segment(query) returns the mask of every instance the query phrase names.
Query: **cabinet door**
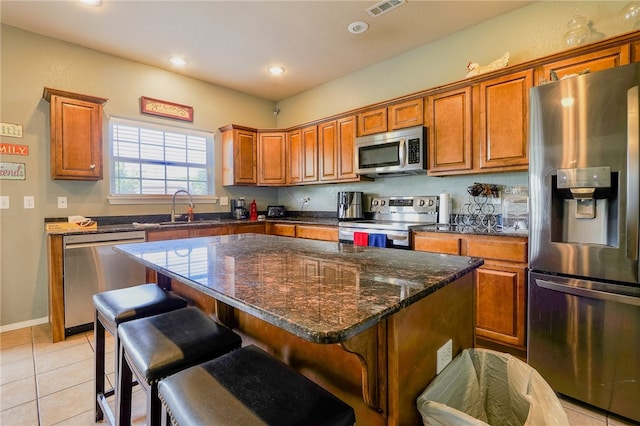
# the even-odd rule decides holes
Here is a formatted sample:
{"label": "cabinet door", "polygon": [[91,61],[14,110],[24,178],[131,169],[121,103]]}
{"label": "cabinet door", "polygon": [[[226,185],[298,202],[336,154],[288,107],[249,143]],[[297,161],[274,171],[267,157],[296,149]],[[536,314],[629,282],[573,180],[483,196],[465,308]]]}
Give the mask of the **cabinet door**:
{"label": "cabinet door", "polygon": [[258,185],[262,185],[269,186],[286,184],[286,133],[282,132],[270,132],[268,133],[259,133],[258,138]]}
{"label": "cabinet door", "polygon": [[301,133],[303,152],[303,161],[302,165],[303,171],[303,182],[313,182],[318,181],[318,143],[317,130],[316,126],[311,126],[302,129]]}
{"label": "cabinet door", "polygon": [[536,81],[538,85],[552,81],[552,72],[554,72],[558,79],[570,74],[578,74],[585,71],[594,72],[611,68],[630,63],[630,45],[623,45],[615,47],[558,61],[541,66],[537,73]]}
{"label": "cabinet door", "polygon": [[223,185],[255,185],[257,182],[257,139],[256,132],[248,129],[241,129],[229,127],[222,131],[223,178]]}
{"label": "cabinet door", "polygon": [[479,165],[480,169],[495,168],[514,170],[519,169],[524,170],[528,168],[528,121],[529,91],[532,86],[533,76],[533,70],[528,70],[490,80],[480,83],[480,160]]}
{"label": "cabinet door", "polygon": [[393,130],[416,126],[420,125],[424,123],[423,110],[423,98],[419,98],[390,106],[388,109],[388,126],[389,130]]}
{"label": "cabinet door", "polygon": [[50,95],[51,167],[51,179],[78,180],[99,180],[103,179],[102,144],[102,104],[56,95]]}
{"label": "cabinet door", "polygon": [[427,108],[426,121],[429,128],[428,155],[429,170],[430,175],[448,174],[443,172],[464,172],[472,169],[472,117],[471,113],[472,101],[472,91],[470,86],[427,97]]}
{"label": "cabinet door", "polygon": [[520,266],[502,265],[491,263],[487,263],[476,271],[475,295],[476,299],[476,336],[523,349],[526,345],[526,334],[525,330],[526,316],[526,268],[524,264]]}
{"label": "cabinet door", "polygon": [[287,183],[302,183],[302,146],[301,131],[300,129],[289,132],[288,149],[288,170]]}
{"label": "cabinet door", "polygon": [[459,255],[461,251],[461,239],[454,235],[445,235],[428,232],[415,232],[413,238],[413,249],[419,251],[433,252],[438,253]]}
{"label": "cabinet door", "polygon": [[355,172],[355,157],[354,153],[355,148],[356,120],[355,115],[337,120],[338,139],[337,160],[338,163],[337,168],[338,173],[337,178],[340,180],[354,180],[358,178]]}
{"label": "cabinet door", "polygon": [[318,127],[318,140],[319,162],[319,176],[321,181],[330,181],[338,179],[338,172],[337,168],[338,162],[338,146],[337,121],[331,121],[329,122],[320,124]]}
{"label": "cabinet door", "polygon": [[388,128],[387,111],[387,107],[381,108],[358,114],[358,135],[361,136],[378,133],[386,132]]}

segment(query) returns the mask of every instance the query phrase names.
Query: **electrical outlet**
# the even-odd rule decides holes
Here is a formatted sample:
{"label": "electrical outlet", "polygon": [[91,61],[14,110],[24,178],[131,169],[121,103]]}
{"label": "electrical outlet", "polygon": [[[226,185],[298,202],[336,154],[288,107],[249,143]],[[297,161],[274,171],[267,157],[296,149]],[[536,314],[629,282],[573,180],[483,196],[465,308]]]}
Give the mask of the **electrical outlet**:
{"label": "electrical outlet", "polygon": [[303,197],[301,201],[305,204],[308,204],[310,201],[310,197]]}
{"label": "electrical outlet", "polygon": [[437,350],[437,363],[436,374],[438,374],[451,362],[452,358],[452,340],[450,339]]}
{"label": "electrical outlet", "polygon": [[35,203],[34,196],[24,196],[24,209],[31,209],[35,208]]}
{"label": "electrical outlet", "polygon": [[8,196],[0,196],[0,209],[9,209],[10,207],[10,197]]}
{"label": "electrical outlet", "polygon": [[220,206],[227,206],[229,203],[229,198],[225,196],[221,196],[223,197],[219,197],[219,200]]}
{"label": "electrical outlet", "polygon": [[62,209],[66,209],[67,207],[67,197],[58,197],[57,204],[58,202],[58,208]]}

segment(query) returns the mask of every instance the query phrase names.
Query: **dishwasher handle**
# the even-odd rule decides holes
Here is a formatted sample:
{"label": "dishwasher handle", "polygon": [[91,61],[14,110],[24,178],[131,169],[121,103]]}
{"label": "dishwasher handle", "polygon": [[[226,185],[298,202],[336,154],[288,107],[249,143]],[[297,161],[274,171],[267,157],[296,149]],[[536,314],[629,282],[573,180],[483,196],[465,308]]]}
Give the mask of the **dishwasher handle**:
{"label": "dishwasher handle", "polygon": [[65,250],[77,249],[90,247],[111,246],[123,244],[137,243],[141,242],[145,242],[145,238],[141,239],[135,239],[119,240],[103,241],[80,243],[69,243],[65,245]]}
{"label": "dishwasher handle", "polygon": [[620,294],[569,285],[563,284],[556,282],[536,278],[535,280],[536,284],[540,287],[559,292],[573,295],[581,297],[586,297],[594,299],[615,302],[625,304],[627,305],[640,306],[640,297],[636,297]]}

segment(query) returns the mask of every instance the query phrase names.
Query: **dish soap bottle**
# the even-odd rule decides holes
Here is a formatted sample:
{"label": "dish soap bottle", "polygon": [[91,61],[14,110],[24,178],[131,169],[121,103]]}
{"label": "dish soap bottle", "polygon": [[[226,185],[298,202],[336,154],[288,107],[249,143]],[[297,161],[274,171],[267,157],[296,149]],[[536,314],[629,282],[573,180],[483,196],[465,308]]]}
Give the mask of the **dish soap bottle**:
{"label": "dish soap bottle", "polygon": [[257,221],[258,216],[257,205],[255,199],[250,203],[250,220],[253,221]]}

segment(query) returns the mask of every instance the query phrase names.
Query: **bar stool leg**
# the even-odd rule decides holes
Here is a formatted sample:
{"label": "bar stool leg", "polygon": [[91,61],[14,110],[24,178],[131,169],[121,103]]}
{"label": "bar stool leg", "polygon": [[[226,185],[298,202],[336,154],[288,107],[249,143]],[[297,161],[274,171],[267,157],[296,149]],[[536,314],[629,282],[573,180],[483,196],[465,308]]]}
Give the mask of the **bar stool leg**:
{"label": "bar stool leg", "polygon": [[119,378],[117,379],[116,402],[116,424],[119,426],[123,426],[130,425],[131,421],[132,389],[132,371],[128,363],[124,358],[124,348],[120,345],[118,357],[119,359]]}
{"label": "bar stool leg", "polygon": [[104,375],[105,367],[105,328],[99,320],[97,309],[96,311],[94,325],[94,331],[95,353],[94,361],[95,372],[94,376],[95,380],[95,395],[97,396],[95,401],[95,418],[96,422],[103,420],[104,414],[99,401],[105,390],[105,379]]}
{"label": "bar stool leg", "polygon": [[151,384],[147,396],[147,426],[154,426],[161,425],[162,413],[162,405],[158,397],[158,382],[154,382],[156,383]]}

